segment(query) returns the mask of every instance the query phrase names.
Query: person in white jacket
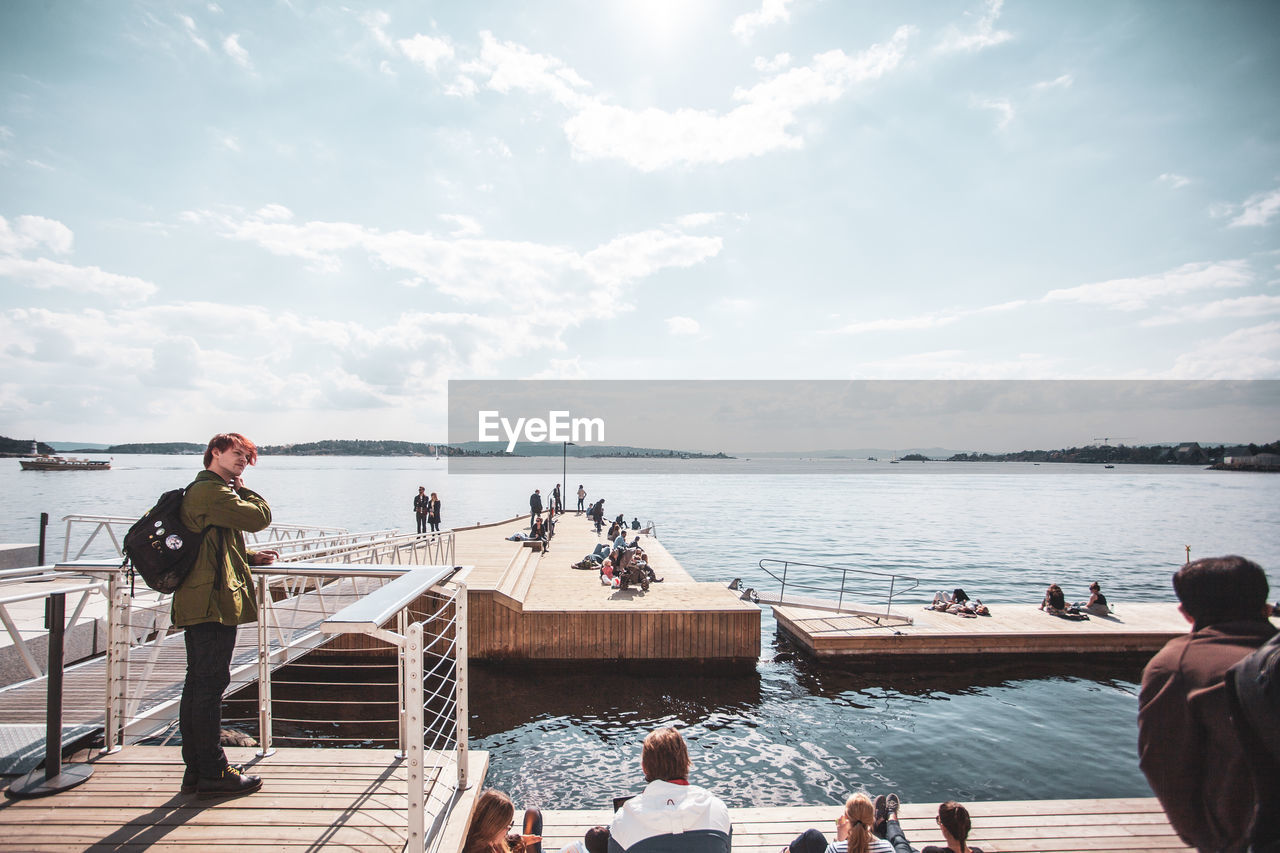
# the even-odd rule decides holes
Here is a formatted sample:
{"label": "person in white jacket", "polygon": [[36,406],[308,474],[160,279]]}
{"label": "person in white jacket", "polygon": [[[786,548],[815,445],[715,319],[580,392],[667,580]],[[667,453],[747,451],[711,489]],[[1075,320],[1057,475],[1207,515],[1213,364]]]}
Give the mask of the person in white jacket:
{"label": "person in white jacket", "polygon": [[610,828],[609,853],[726,853],[730,852],[732,831],[727,806],[704,788],[690,784],[687,777],[691,766],[685,741],[676,729],[668,727],[652,731],[643,742],[641,764],[647,785],[642,793],[627,800],[615,814]]}

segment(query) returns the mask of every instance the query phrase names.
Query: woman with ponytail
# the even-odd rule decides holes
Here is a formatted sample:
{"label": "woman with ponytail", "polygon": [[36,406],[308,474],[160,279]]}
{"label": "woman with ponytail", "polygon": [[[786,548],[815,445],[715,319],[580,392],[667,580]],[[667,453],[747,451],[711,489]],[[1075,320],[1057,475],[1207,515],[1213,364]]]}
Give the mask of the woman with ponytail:
{"label": "woman with ponytail", "polygon": [[828,844],[824,835],[818,829],[809,829],[794,840],[787,850],[791,853],[895,853],[890,843],[873,835],[875,813],[871,799],[864,793],[860,792],[848,797],[843,812],[836,820],[836,842]]}

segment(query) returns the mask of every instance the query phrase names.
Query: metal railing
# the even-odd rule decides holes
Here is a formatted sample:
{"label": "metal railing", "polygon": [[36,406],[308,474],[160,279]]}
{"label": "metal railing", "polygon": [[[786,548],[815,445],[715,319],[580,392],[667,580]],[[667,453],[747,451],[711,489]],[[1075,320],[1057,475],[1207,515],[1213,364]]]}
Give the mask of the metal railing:
{"label": "metal railing", "polygon": [[[915,577],[855,567],[837,566],[767,558],[759,560],[759,568],[780,584],[780,591],[776,599],[757,594],[755,600],[770,604],[789,604],[820,607],[834,597],[833,605],[828,608],[847,613],[869,613],[852,603],[877,605],[882,602],[885,606],[884,617],[894,616],[891,612],[894,599],[919,587],[920,581]],[[909,617],[894,617],[910,622]]]}
{"label": "metal railing", "polygon": [[[77,627],[93,595],[108,595],[106,579],[96,581],[80,576],[68,576],[45,567],[0,570],[0,619],[8,633],[14,648],[32,678],[40,678],[46,674],[24,640],[20,629],[9,610],[9,605],[48,598],[53,594],[78,594],[72,613],[65,623],[64,631],[69,634]],[[30,584],[47,582],[53,585],[36,589]]]}
{"label": "metal railing", "polygon": [[[125,532],[138,520],[134,517],[76,514],[63,516],[66,525],[64,537],[63,562],[82,559],[90,555],[90,546],[104,533],[110,541],[112,550],[117,556],[121,555],[121,543]],[[263,531],[245,534],[247,542],[251,545],[294,543],[313,537],[339,536],[347,533],[346,528],[291,524],[273,524]],[[85,538],[71,557],[72,542],[82,534]]]}

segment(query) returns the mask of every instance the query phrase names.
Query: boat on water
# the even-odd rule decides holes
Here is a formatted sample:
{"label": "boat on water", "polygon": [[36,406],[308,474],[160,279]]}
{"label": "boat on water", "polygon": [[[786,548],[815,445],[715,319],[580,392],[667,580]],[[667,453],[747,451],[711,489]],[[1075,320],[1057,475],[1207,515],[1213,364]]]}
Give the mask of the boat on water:
{"label": "boat on water", "polygon": [[96,470],[110,470],[110,460],[94,460],[79,458],[72,458],[46,454],[40,454],[37,447],[33,441],[32,454],[30,458],[23,458],[19,460],[22,470],[49,471]]}

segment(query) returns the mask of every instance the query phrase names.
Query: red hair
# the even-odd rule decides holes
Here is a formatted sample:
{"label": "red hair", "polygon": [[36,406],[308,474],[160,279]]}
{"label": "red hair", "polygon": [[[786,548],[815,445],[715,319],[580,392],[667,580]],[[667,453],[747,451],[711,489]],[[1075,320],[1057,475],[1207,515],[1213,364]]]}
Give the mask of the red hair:
{"label": "red hair", "polygon": [[241,434],[237,433],[222,433],[216,435],[210,440],[203,457],[204,467],[208,468],[212,461],[212,455],[215,450],[220,453],[225,452],[232,447],[237,447],[244,452],[250,465],[255,465],[258,455],[256,444]]}

